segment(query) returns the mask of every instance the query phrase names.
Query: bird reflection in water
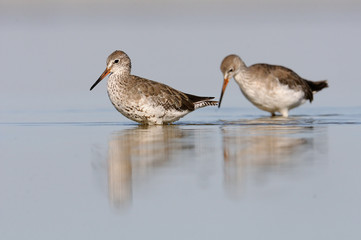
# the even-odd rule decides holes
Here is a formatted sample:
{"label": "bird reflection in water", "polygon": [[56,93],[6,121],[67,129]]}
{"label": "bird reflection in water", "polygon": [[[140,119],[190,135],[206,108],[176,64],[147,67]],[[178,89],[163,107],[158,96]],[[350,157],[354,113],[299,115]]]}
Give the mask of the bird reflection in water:
{"label": "bird reflection in water", "polygon": [[[267,177],[268,173],[276,172],[280,173],[284,169],[288,170],[304,160],[313,160],[314,156],[314,147],[315,141],[324,141],[323,134],[319,134],[312,126],[302,126],[296,124],[292,118],[287,120],[280,118],[268,118],[264,119],[250,120],[242,122],[231,123],[222,127],[224,164],[224,175],[225,187],[229,194],[233,196],[237,196],[244,190],[245,184],[245,180],[263,180]],[[318,142],[317,146],[321,145]]]}
{"label": "bird reflection in water", "polygon": [[133,183],[134,179],[144,178],[152,171],[154,167],[161,166],[171,158],[173,154],[185,148],[190,148],[182,141],[178,141],[185,136],[186,132],[173,125],[166,126],[139,126],[135,128],[118,132],[112,136],[109,142],[108,157],[108,173],[109,195],[110,200],[114,207],[122,207],[131,204]]}

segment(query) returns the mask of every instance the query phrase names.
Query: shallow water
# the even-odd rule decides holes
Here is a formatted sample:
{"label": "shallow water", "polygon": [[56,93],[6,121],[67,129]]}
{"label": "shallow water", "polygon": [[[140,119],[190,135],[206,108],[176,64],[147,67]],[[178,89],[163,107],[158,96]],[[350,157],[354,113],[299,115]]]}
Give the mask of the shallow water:
{"label": "shallow water", "polygon": [[254,109],[223,108],[219,110],[213,108],[203,109],[190,114],[174,125],[146,127],[138,126],[119,115],[119,122],[99,121],[99,119],[111,119],[115,111],[101,110],[90,111],[66,110],[56,110],[33,113],[6,112],[0,125],[0,149],[1,157],[0,180],[1,200],[0,235],[1,239],[160,239],[228,239],[232,238],[263,239],[354,239],[360,238],[361,202],[359,147],[361,138],[361,108],[304,108],[294,111],[288,120],[280,117],[270,118],[264,113]]}

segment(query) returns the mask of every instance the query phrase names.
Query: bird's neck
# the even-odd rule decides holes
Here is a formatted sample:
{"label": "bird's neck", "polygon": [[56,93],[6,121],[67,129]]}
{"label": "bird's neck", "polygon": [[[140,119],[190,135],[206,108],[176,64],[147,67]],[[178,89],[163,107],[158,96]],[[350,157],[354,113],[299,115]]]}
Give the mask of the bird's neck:
{"label": "bird's neck", "polygon": [[112,73],[109,77],[108,82],[108,86],[114,86],[112,87],[118,86],[116,87],[121,87],[125,85],[129,82],[130,76],[130,72],[128,71],[119,71]]}
{"label": "bird's neck", "polygon": [[245,65],[240,68],[240,70],[234,76],[235,81],[240,85],[242,85],[246,83],[251,81],[251,75],[249,70],[247,66]]}
{"label": "bird's neck", "polygon": [[240,70],[247,70],[248,68],[242,59],[240,61]]}
{"label": "bird's neck", "polygon": [[131,69],[128,67],[123,67],[116,69],[116,71],[112,73],[115,74],[113,75],[128,77],[130,75]]}
{"label": "bird's neck", "polygon": [[122,69],[117,69],[116,71],[112,73],[110,77],[113,77],[111,78],[122,80],[120,79],[125,79],[129,78],[130,74],[130,69],[126,68],[120,68]]}

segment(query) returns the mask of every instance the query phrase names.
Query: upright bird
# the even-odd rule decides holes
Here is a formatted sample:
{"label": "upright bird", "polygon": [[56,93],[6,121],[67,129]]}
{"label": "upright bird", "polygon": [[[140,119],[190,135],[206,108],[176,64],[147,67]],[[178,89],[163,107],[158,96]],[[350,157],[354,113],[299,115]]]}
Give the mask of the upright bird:
{"label": "upright bird", "polygon": [[199,108],[212,105],[216,106],[219,101],[210,101],[215,97],[202,97],[184,93],[168,86],[157,82],[136,76],[131,75],[131,60],[125,52],[117,50],[112,53],[107,59],[106,65],[106,69],[90,89],[91,90],[104,78],[109,74],[107,88],[109,97],[112,103],[117,110],[126,117],[141,124],[167,124],[176,121],[187,114]]}
{"label": "upright bird", "polygon": [[260,109],[271,113],[272,117],[277,112],[281,113],[283,117],[288,117],[288,111],[299,106],[309,100],[311,103],[313,99],[313,94],[329,86],[326,80],[313,82],[302,78],[293,71],[285,67],[281,66],[265,64],[255,64],[247,67],[240,57],[232,54],[224,58],[220,68],[224,77],[224,81],[218,107],[220,107],[224,92],[229,81],[229,79],[234,78],[246,98],[253,104]]}

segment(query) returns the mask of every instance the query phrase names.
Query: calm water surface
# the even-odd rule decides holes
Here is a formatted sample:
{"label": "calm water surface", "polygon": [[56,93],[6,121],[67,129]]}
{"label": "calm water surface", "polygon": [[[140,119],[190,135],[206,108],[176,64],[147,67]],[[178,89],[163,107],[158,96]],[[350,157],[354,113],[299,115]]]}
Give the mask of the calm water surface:
{"label": "calm water surface", "polygon": [[1,157],[0,180],[0,239],[238,239],[242,238],[251,239],[357,239],[361,237],[361,198],[360,175],[361,163],[359,155],[361,135],[361,108],[302,108],[289,119],[271,118],[257,110],[239,109],[216,109],[208,108],[189,115],[174,125],[146,127],[139,126],[121,117],[120,122],[98,121],[99,117],[112,119],[114,111],[87,111],[67,110],[38,113],[25,113],[7,112],[0,126],[0,151]]}

